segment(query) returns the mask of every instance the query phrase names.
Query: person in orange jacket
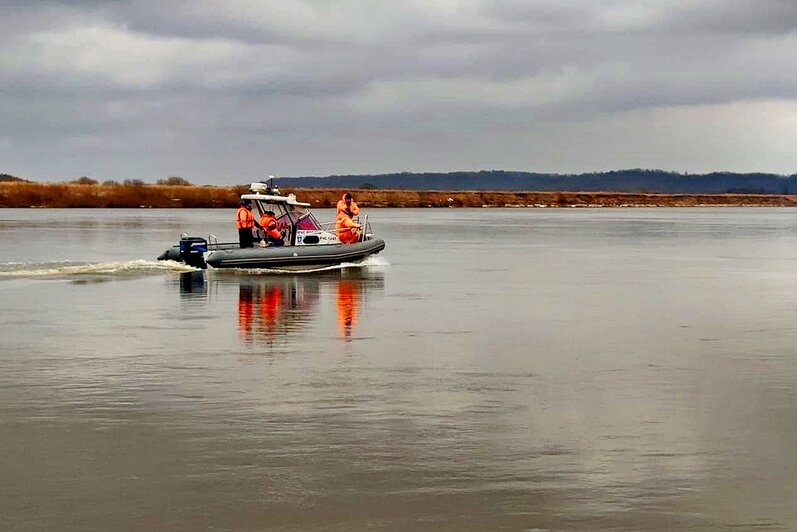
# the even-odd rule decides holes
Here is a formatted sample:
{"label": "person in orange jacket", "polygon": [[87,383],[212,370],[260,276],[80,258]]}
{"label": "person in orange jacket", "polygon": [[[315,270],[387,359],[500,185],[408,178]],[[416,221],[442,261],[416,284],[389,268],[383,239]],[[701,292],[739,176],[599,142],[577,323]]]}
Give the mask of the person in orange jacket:
{"label": "person in orange jacket", "polygon": [[343,211],[338,213],[335,225],[338,238],[342,243],[347,244],[359,242],[361,225],[357,223]]}
{"label": "person in orange jacket", "polygon": [[361,227],[358,223],[354,222],[353,217],[359,215],[360,210],[350,193],[345,193],[337,203],[337,213],[335,226],[338,238],[343,243],[353,243],[358,241],[360,237],[359,230]]}
{"label": "person in orange jacket", "polygon": [[350,193],[345,193],[342,197],[337,203],[337,216],[342,212],[344,212],[351,218],[359,215],[360,210]]}
{"label": "person in orange jacket", "polygon": [[254,227],[260,228],[260,226],[255,220],[252,211],[252,205],[250,200],[241,200],[239,204],[239,208],[236,214],[236,229],[238,230],[239,240],[239,244],[241,248],[249,248],[253,247],[253,236],[252,232]]}
{"label": "person in orange jacket", "polygon": [[278,228],[277,220],[273,211],[265,211],[259,222],[259,226],[265,233],[268,245],[277,247],[284,246],[284,240],[281,233]]}

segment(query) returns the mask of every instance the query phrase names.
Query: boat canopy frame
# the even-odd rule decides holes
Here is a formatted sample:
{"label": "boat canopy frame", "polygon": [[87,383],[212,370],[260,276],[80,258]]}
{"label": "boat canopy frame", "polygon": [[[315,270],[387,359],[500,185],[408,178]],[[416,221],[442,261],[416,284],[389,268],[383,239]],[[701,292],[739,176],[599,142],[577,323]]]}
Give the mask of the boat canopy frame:
{"label": "boat canopy frame", "polygon": [[[296,239],[298,230],[310,230],[334,234],[338,233],[335,221],[321,223],[309,209],[312,204],[304,202],[297,201],[295,195],[291,194],[284,196],[272,194],[264,194],[255,192],[240,195],[241,200],[248,200],[252,202],[258,220],[267,211],[274,212],[279,228],[286,230],[286,245],[297,246]],[[226,249],[237,249],[239,245],[237,242],[219,242],[218,237],[212,233],[208,238],[208,249],[212,251]],[[368,240],[374,236],[367,214],[361,222],[362,230],[358,241]],[[359,221],[359,217],[355,217],[354,221]]]}
{"label": "boat canopy frame", "polygon": [[299,229],[323,230],[322,224],[318,221],[310,210],[311,204],[297,201],[295,195],[282,196],[256,193],[242,194],[240,199],[252,201],[253,205],[257,212],[258,219],[263,216],[266,211],[274,212],[278,227],[286,231],[286,245],[296,246],[296,236]]}

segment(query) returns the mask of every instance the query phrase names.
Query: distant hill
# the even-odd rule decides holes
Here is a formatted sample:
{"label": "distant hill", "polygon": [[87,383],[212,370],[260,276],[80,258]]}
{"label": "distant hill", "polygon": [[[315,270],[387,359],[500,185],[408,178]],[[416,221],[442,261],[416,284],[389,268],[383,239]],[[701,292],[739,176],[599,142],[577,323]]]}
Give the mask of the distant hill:
{"label": "distant hill", "polygon": [[787,176],[763,173],[742,173],[719,172],[704,174],[684,174],[659,170],[631,169],[624,170],[578,174],[552,174],[495,170],[471,172],[431,173],[402,173],[371,175],[335,175],[324,177],[299,177],[282,179],[279,184],[300,188],[363,188],[421,190],[507,190],[610,192],[641,192],[675,194],[715,194],[720,193],[757,194],[797,194],[797,174]]}

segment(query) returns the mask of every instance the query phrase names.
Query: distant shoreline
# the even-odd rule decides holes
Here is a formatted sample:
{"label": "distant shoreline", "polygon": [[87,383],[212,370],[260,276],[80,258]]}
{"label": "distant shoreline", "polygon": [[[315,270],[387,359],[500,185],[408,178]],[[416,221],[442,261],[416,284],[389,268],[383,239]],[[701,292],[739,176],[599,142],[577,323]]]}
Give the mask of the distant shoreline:
{"label": "distant shoreline", "polygon": [[[797,207],[797,195],[751,194],[662,194],[598,192],[482,191],[446,191],[351,189],[356,200],[362,207],[375,208],[464,207],[505,208],[610,208],[633,207]],[[21,182],[0,182],[0,208],[236,208],[241,193],[246,192],[246,186],[223,187],[219,186],[110,185],[60,184]],[[282,193],[295,193],[300,201],[307,202],[317,208],[333,207],[345,189],[296,189],[283,186]]]}

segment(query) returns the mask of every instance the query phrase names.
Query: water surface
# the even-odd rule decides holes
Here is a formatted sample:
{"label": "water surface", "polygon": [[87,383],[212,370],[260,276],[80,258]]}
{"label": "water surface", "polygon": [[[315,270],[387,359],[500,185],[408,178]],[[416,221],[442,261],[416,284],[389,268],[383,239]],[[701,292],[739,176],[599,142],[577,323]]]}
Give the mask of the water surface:
{"label": "water surface", "polygon": [[0,528],[15,530],[223,530],[702,529],[797,529],[797,325],[797,219],[790,209],[722,209],[546,210],[372,210],[370,219],[389,247],[368,265],[300,275],[195,271],[151,260],[183,232],[233,237],[233,212],[218,210],[0,210]]}

